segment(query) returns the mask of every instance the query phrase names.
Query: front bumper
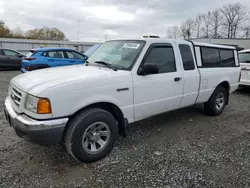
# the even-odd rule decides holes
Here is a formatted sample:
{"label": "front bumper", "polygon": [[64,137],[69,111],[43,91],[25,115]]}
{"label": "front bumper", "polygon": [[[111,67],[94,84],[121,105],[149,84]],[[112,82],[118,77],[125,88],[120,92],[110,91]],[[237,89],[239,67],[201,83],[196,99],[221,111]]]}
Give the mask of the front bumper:
{"label": "front bumper", "polygon": [[14,128],[18,136],[19,136],[31,142],[38,144],[45,145],[49,145],[59,143],[62,139],[63,133],[65,129],[66,125],[68,121],[68,118],[55,119],[51,120],[36,120],[29,117],[23,114],[18,114],[13,110],[10,99],[8,96],[5,101],[5,116],[10,125]]}

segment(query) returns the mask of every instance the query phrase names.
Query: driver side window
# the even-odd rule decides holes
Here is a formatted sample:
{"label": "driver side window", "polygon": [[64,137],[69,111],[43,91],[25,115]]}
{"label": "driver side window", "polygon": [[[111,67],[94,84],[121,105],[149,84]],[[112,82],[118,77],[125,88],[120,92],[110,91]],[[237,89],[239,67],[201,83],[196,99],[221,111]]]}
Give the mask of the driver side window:
{"label": "driver side window", "polygon": [[145,61],[144,60],[144,65],[156,65],[158,68],[158,74],[164,73],[175,72],[176,72],[176,67],[174,53],[173,48],[170,46],[154,46],[156,47],[152,47]]}

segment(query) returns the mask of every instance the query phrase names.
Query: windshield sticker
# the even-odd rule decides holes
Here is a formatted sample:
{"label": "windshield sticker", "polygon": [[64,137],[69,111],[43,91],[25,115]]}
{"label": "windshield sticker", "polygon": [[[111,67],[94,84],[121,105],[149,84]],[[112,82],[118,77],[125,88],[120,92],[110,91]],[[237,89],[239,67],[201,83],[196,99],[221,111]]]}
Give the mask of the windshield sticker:
{"label": "windshield sticker", "polygon": [[127,48],[138,49],[140,45],[141,44],[133,43],[125,43],[123,47],[123,48]]}

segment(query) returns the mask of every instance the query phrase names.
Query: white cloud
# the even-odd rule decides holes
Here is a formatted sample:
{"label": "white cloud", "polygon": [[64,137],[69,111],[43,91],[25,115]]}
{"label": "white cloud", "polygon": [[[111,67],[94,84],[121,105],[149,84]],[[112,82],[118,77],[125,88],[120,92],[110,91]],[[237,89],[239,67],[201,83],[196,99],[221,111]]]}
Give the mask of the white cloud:
{"label": "white cloud", "polygon": [[1,0],[0,1],[0,14],[3,14],[5,11],[4,2]]}
{"label": "white cloud", "polygon": [[157,11],[151,8],[139,8],[136,10],[136,14],[139,15],[152,15]]}
{"label": "white cloud", "polygon": [[117,7],[113,6],[101,6],[85,7],[85,6],[81,8],[83,9],[81,10],[86,11],[97,17],[97,18],[106,20],[111,21],[130,21],[135,19],[134,15],[130,13],[117,10]]}
{"label": "white cloud", "polygon": [[169,25],[179,24],[184,20],[190,17],[195,18],[198,13],[204,13],[210,10],[220,7],[225,4],[230,3],[242,3],[249,7],[249,0],[225,0],[221,1],[215,0],[188,0],[150,0],[91,0],[37,0],[0,0],[0,20],[5,21],[6,25],[11,28],[15,28],[19,26],[22,30],[27,30],[31,28],[44,27],[55,27],[65,32],[67,38],[71,40],[77,40],[78,26],[78,20],[80,20],[80,40],[85,41],[102,41],[105,39],[105,35],[108,35],[108,39],[141,36],[151,34],[162,36],[166,36],[166,30]]}
{"label": "white cloud", "polygon": [[21,15],[25,15],[27,13],[23,11],[20,11],[19,14]]}
{"label": "white cloud", "polygon": [[0,14],[3,14],[5,11],[4,7],[0,7]]}
{"label": "white cloud", "polygon": [[118,33],[114,31],[110,30],[106,30],[105,33],[107,35],[117,35]]}

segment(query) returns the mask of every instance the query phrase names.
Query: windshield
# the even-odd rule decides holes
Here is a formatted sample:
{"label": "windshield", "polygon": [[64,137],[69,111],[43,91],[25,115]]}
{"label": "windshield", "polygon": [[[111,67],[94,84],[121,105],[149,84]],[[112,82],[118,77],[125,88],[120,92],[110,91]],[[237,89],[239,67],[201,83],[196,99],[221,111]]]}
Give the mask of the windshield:
{"label": "windshield", "polygon": [[250,63],[250,53],[239,53],[239,57],[240,63]]}
{"label": "windshield", "polygon": [[118,69],[128,70],[132,70],[133,65],[141,51],[145,43],[144,41],[123,40],[117,41],[119,40],[115,41],[109,41],[104,43],[92,54],[88,60],[89,64],[93,64],[97,61],[101,61],[109,64]]}

